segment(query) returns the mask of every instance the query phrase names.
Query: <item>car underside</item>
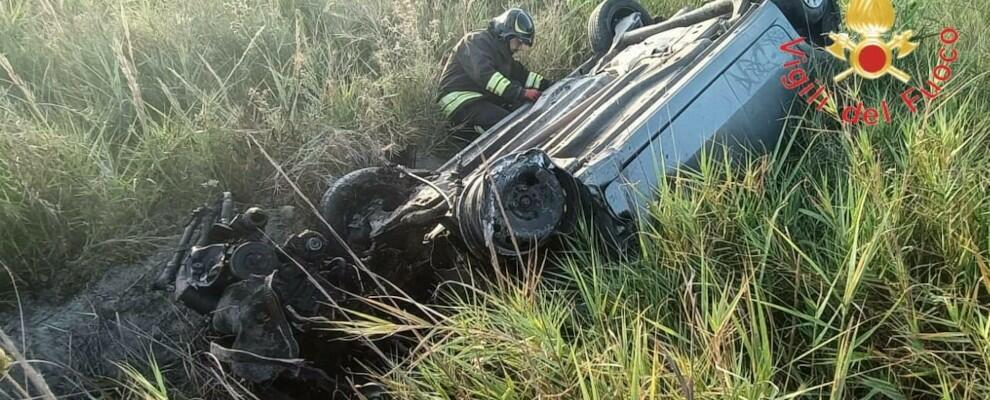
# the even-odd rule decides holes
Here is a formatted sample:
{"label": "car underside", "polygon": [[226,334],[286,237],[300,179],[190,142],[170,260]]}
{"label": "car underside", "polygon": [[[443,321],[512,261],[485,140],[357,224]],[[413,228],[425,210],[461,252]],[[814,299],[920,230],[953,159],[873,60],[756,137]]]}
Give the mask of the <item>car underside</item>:
{"label": "car underside", "polygon": [[694,169],[705,155],[733,157],[772,149],[781,138],[795,95],[779,83],[789,56],[778,47],[803,35],[815,41],[834,27],[836,7],[833,1],[811,0],[778,1],[716,0],[656,22],[640,4],[627,0],[608,0],[597,7],[588,26],[595,55],[548,90],[536,103],[523,105],[435,170],[416,170],[396,164],[358,170],[337,179],[324,194],[313,229],[293,235],[285,243],[276,243],[263,234],[267,218],[258,207],[238,213],[230,194],[193,212],[175,253],[155,283],[158,289],[173,291],[174,299],[211,318],[214,330],[226,339],[216,341],[210,351],[230,366],[231,373],[258,384],[304,380],[333,393],[336,367],[360,345],[320,326],[350,317],[344,310],[374,308],[360,299],[377,295],[403,295],[418,300],[429,299],[436,285],[466,263],[491,264],[554,251],[581,223],[591,219],[596,230],[617,243],[635,231],[641,212],[651,204],[664,202],[653,195],[663,180],[683,169]]}

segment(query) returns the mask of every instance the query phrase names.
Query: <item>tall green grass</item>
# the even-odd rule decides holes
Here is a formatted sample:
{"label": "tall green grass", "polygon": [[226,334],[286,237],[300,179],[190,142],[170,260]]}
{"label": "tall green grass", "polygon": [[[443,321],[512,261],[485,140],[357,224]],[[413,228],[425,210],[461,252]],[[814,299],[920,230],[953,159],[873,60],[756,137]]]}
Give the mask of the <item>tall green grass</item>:
{"label": "tall green grass", "polygon": [[[447,52],[466,31],[483,27],[489,17],[516,3],[505,1],[402,0],[344,1],[313,0],[135,1],[57,0],[0,0],[0,232],[0,256],[29,289],[81,282],[107,265],[147,252],[154,244],[166,244],[161,235],[174,234],[179,215],[223,189],[232,190],[240,201],[272,205],[292,201],[287,190],[248,139],[251,135],[274,156],[312,199],[319,195],[327,178],[357,167],[417,151],[428,152],[449,134],[434,101],[435,89]],[[582,60],[585,50],[584,19],[595,4],[585,0],[524,1],[538,19],[540,43],[529,55],[530,64],[550,76],[560,76]]]}
{"label": "tall green grass", "polygon": [[[580,241],[543,273],[455,292],[446,319],[423,332],[429,339],[379,377],[398,398],[891,398],[990,399],[990,117],[985,72],[990,65],[988,9],[970,1],[896,1],[902,24],[927,37],[916,54],[899,62],[919,81],[934,62],[935,34],[942,25],[955,25],[963,34],[956,74],[945,97],[918,116],[899,111],[895,125],[846,128],[818,114],[807,114],[773,153],[734,163],[708,158],[697,171],[685,171],[662,187],[638,237],[636,257],[609,259],[593,240]],[[30,285],[101,272],[109,253],[127,256],[145,251],[162,232],[174,233],[173,217],[220,188],[230,188],[245,202],[278,203],[287,192],[247,138],[252,134],[315,199],[326,177],[378,160],[384,146],[429,148],[446,130],[431,100],[444,55],[461,35],[513,3],[493,0],[255,1],[4,1],[0,2],[0,258]],[[541,44],[529,56],[531,65],[558,77],[580,62],[585,51],[583,27],[593,1],[522,2],[536,13]],[[873,105],[903,89],[896,81],[843,83],[841,91]],[[125,367],[133,383],[122,386],[165,395],[156,376]],[[410,328],[371,322],[361,325],[369,335]],[[678,2],[657,1],[650,7],[670,13]]]}
{"label": "tall green grass", "polygon": [[[661,187],[638,236],[636,256],[621,259],[608,258],[594,240],[581,240],[557,262],[557,272],[497,282],[455,297],[447,319],[431,327],[418,351],[379,375],[400,399],[673,398],[990,399],[990,96],[987,91],[986,12],[967,2],[916,2],[896,4],[911,11],[901,22],[926,36],[949,24],[962,32],[955,78],[942,98],[914,116],[898,108],[894,125],[849,127],[811,111],[789,129],[792,133],[773,153],[736,163],[708,157],[696,171],[684,171]],[[871,104],[896,97],[904,86],[893,80],[843,83],[832,89]],[[932,68],[938,39],[929,35],[915,56],[905,60],[917,83]]]}

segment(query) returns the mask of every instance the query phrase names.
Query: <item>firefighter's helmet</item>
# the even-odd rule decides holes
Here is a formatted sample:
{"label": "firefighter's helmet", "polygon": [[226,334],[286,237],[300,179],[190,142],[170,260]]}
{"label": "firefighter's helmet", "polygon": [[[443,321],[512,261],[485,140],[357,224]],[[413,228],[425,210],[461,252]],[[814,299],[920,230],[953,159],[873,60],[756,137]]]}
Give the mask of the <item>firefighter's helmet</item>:
{"label": "firefighter's helmet", "polygon": [[512,38],[517,38],[527,45],[532,46],[535,36],[535,25],[532,17],[525,11],[519,8],[511,8],[490,21],[489,28],[493,33],[501,39],[507,41]]}

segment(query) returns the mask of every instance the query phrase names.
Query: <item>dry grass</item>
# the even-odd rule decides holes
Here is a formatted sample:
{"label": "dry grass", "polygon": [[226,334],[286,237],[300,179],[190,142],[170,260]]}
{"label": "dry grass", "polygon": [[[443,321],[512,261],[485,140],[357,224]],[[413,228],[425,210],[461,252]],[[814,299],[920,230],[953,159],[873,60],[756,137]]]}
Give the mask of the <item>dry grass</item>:
{"label": "dry grass", "polygon": [[[925,398],[984,399],[990,397],[990,192],[990,106],[985,75],[990,59],[986,12],[970,1],[895,1],[902,22],[925,36],[950,23],[963,32],[960,62],[949,94],[923,113],[873,128],[841,128],[820,116],[804,121],[796,136],[773,153],[737,165],[709,159],[700,172],[683,174],[660,189],[660,200],[640,236],[638,258],[608,262],[589,239],[559,261],[558,273],[489,285],[489,291],[466,291],[454,298],[443,322],[356,320],[342,328],[371,337],[416,328],[426,339],[413,355],[380,374],[397,398]],[[510,2],[425,0],[352,2],[302,0],[125,2],[4,0],[0,6],[0,190],[0,257],[29,288],[101,272],[110,255],[125,257],[144,252],[156,232],[172,232],[172,217],[224,187],[247,201],[270,204],[290,198],[291,192],[246,137],[250,132],[310,199],[318,194],[326,177],[378,160],[381,147],[429,146],[446,131],[431,98],[445,51],[466,31],[478,27]],[[553,0],[525,2],[538,15],[542,42],[529,57],[533,66],[557,77],[582,60],[584,19],[592,2]],[[153,366],[122,367],[127,377],[117,393],[152,399],[168,395]],[[897,92],[896,82],[851,82],[846,92],[872,103]],[[934,39],[927,38],[908,69],[922,77],[933,63]],[[224,377],[209,377],[211,396],[251,397]],[[651,7],[670,12],[675,4],[658,0]],[[188,371],[208,370],[187,359]]]}
{"label": "dry grass", "polygon": [[[510,2],[433,0],[342,2],[309,0],[143,1],[123,2],[6,0],[0,3],[0,206],[0,256],[29,291],[54,284],[70,294],[84,278],[107,265],[147,253],[160,234],[171,234],[177,216],[224,188],[245,201],[269,205],[291,200],[291,194],[247,139],[248,132],[259,140],[313,199],[320,194],[327,178],[413,149],[428,151],[448,135],[443,119],[433,103],[435,87],[447,51],[465,31],[478,28]],[[580,61],[585,48],[582,21],[594,4],[558,0],[526,3],[539,18],[541,43],[530,56],[533,67],[559,76]]]}

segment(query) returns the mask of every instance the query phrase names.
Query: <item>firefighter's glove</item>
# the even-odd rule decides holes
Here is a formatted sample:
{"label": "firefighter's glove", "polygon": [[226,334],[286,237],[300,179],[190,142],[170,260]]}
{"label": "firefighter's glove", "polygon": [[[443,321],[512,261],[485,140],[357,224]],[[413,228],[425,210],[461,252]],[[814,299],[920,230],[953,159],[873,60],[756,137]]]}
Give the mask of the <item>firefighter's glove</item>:
{"label": "firefighter's glove", "polygon": [[539,90],[533,89],[526,89],[522,91],[521,98],[528,102],[536,102],[540,98],[542,94]]}

